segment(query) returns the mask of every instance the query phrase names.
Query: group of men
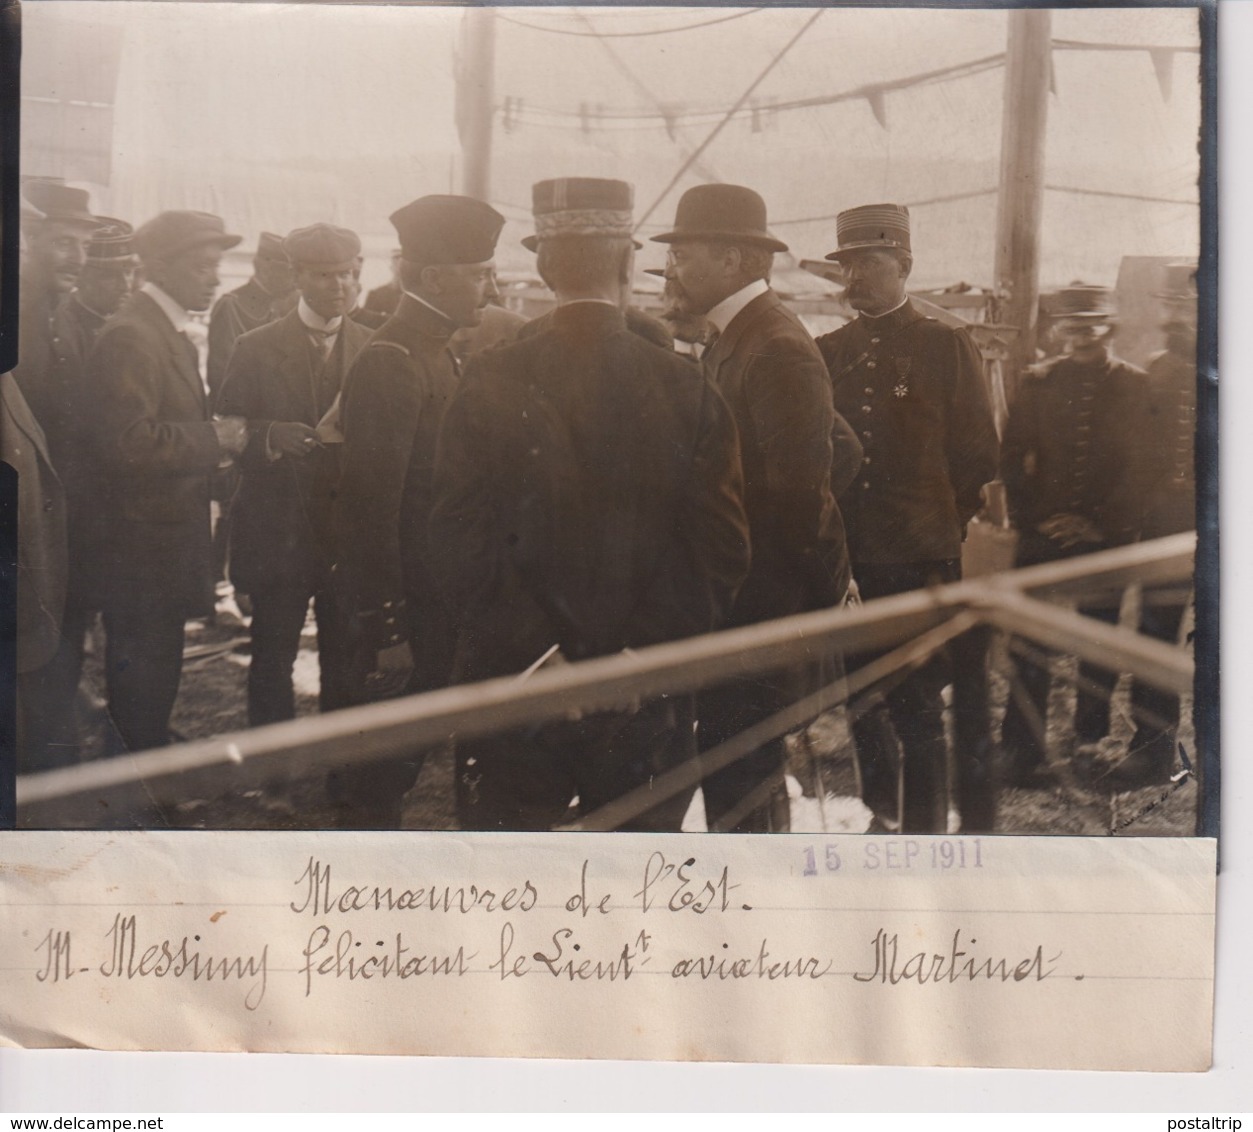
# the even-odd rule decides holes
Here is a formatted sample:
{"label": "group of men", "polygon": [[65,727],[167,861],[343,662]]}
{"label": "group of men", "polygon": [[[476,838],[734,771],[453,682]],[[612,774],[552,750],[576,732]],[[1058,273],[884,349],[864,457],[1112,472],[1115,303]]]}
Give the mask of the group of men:
{"label": "group of men", "polygon": [[[1072,351],[1026,387],[999,446],[979,355],[969,335],[923,316],[905,294],[912,263],[909,210],[885,203],[841,212],[835,252],[856,319],[816,341],[769,286],[774,254],[788,249],[769,232],[763,198],[740,185],[698,185],[682,195],[666,245],[666,317],[700,345],[679,354],[670,328],[631,306],[635,252],[632,186],[622,181],[563,177],[533,186],[534,235],[524,240],[557,307],[529,324],[500,310],[493,260],[504,217],[468,196],[428,195],[396,211],[395,309],[370,315],[357,307],[362,246],[354,232],[322,222],[259,242],[254,280],[219,300],[210,321],[207,374],[185,327],[213,304],[222,254],[241,240],[209,213],[164,212],[138,229],[92,216],[82,191],[55,184],[30,185],[20,366],[3,388],[40,459],[42,527],[68,531],[70,579],[20,603],[32,648],[20,662],[23,770],[66,763],[87,622],[103,612],[108,719],[123,750],[165,745],[180,679],[186,620],[212,611],[214,572],[209,502],[229,504],[230,578],[251,609],[250,724],[293,718],[292,673],[311,600],[317,621],[322,711],[520,672],[844,604],[854,583],[865,600],[959,579],[962,541],[988,481],[1004,476],[1026,561],[1042,561],[1135,539],[1166,486],[1151,484],[1145,436],[1172,438],[1171,493],[1190,472],[1185,341],[1155,386],[1108,355],[1109,312],[1071,311]],[[835,675],[844,657],[811,664],[455,745],[456,814],[463,829],[546,829],[636,790],[643,799],[623,828],[677,830],[692,792],[664,787],[666,770],[705,755],[704,800],[710,828],[748,832],[788,828],[782,735],[727,763],[724,744]],[[885,828],[942,832],[949,814],[942,690],[952,674],[941,656],[900,678],[854,722],[865,797]],[[333,768],[326,783],[340,826],[396,829],[425,754],[413,749],[390,759]],[[965,828],[993,826],[995,773],[959,774]],[[1039,773],[1040,726],[1020,726],[1012,706],[1005,732],[1018,780]],[[1141,746],[1154,754],[1135,774],[1159,773],[1171,707],[1153,701]],[[1125,446],[1089,443],[1087,431],[1106,422],[1128,434]],[[989,742],[959,757],[986,761]]]}

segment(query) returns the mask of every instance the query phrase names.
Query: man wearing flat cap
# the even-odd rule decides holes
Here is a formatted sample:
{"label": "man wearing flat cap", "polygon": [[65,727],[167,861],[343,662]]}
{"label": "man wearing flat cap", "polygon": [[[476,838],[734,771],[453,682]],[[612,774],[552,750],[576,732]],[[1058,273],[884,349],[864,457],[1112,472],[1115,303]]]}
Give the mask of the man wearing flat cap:
{"label": "man wearing flat cap", "polygon": [[295,717],[292,673],[310,600],[317,618],[322,710],[333,710],[348,704],[341,620],[330,584],[329,509],[338,471],[338,444],[325,445],[317,429],[339,395],[345,373],[370,337],[370,330],[347,317],[360,247],[359,237],[347,229],[321,223],[292,231],[283,242],[283,250],[293,269],[299,300],[296,308],[279,320],[243,334],[235,344],[219,400],[219,412],[248,420],[248,443],[240,460],[241,483],[232,508],[230,576],[236,590],[252,597],[252,646],[248,685],[249,723],[255,727]]}
{"label": "man wearing flat cap", "polygon": [[[1145,372],[1114,357],[1108,347],[1116,324],[1112,296],[1107,287],[1075,283],[1059,292],[1057,319],[1066,354],[1028,372],[1007,419],[1000,463],[1011,519],[1020,534],[1015,565],[1024,567],[1085,554],[1137,541],[1143,524],[1146,493],[1143,441],[1148,430],[1149,388]],[[1045,755],[1049,672],[1046,662],[1018,664],[1017,673],[1026,697],[1010,696],[1002,732],[1008,772],[1016,786],[1048,786],[1053,783]],[[1085,662],[1081,666],[1074,725],[1076,745],[1095,748],[1109,728],[1109,695],[1119,674]],[[1119,620],[1119,601],[1108,599],[1082,608],[1085,614],[1112,624]],[[1173,765],[1173,751],[1167,748],[1167,768]]]}
{"label": "man wearing flat cap", "polygon": [[218,268],[223,251],[239,242],[218,217],[202,212],[172,211],[159,214],[133,235],[147,282],[98,334],[87,366],[98,391],[94,437],[108,540],[102,551],[104,578],[103,610],[107,637],[106,674],[110,717],[128,750],[164,746],[180,680],[185,620],[213,612],[210,542],[210,494],[212,477],[242,451],[248,435],[242,418],[212,418],[195,346],[184,330],[193,312],[208,311],[218,284]]}
{"label": "man wearing flat cap", "polygon": [[[721,625],[748,567],[749,552],[734,422],[724,401],[694,366],[629,329],[622,309],[633,266],[632,185],[616,180],[561,178],[533,186],[536,235],[523,242],[538,253],[538,271],[559,303],[542,330],[473,360],[446,416],[437,460],[430,537],[435,574],[454,610],[458,632],[454,681],[468,682],[525,671],[541,661],[581,660],[711,631]],[[545,830],[560,822],[576,794],[584,815],[660,777],[695,754],[691,697],[676,696],[458,744],[456,792],[459,821],[467,829]],[[692,791],[660,791],[619,828],[678,831]]]}
{"label": "man wearing flat cap", "polygon": [[[841,499],[854,578],[865,601],[960,578],[964,528],[980,507],[982,486],[996,476],[997,438],[978,351],[968,333],[919,314],[905,293],[912,265],[910,218],[905,206],[882,204],[848,209],[837,216],[838,249],[828,256],[844,269],[847,301],[859,317],[817,341],[832,379],[836,408],[857,428],[864,450],[861,469]],[[866,802],[890,825],[912,832],[945,832],[947,819],[946,750],[941,693],[949,678],[947,664],[939,658],[913,672],[885,694],[888,729],[882,708],[863,713],[854,726]],[[903,810],[895,758],[888,738],[894,728],[903,758]],[[964,794],[964,829],[975,824],[971,787]],[[986,803],[988,774],[982,774],[980,790]]]}
{"label": "man wearing flat cap", "polygon": [[[701,357],[704,371],[729,404],[738,429],[745,481],[745,501],[752,547],[752,568],[731,610],[729,625],[740,626],[842,603],[849,578],[844,532],[836,499],[860,457],[860,446],[833,409],[830,382],[812,337],[768,286],[774,253],[788,250],[767,231],[765,203],[757,193],[741,186],[712,184],[690,188],[678,202],[674,230],[653,238],[670,245],[665,278],[674,302],[682,314],[702,316],[718,332]],[[786,752],[782,735],[740,761],[706,776],[702,786],[710,828],[747,832],[786,831],[789,821],[784,775]],[[722,685],[702,693],[698,702],[701,751],[715,748],[804,695],[813,674],[797,669]]]}
{"label": "man wearing flat cap", "polygon": [[[448,345],[457,328],[477,325],[488,302],[497,295],[493,256],[504,218],[484,202],[463,196],[433,195],[411,202],[391,215],[403,251],[399,272],[403,292],[395,313],[372,337],[345,378],[340,418],[344,440],[342,472],[336,500],[337,581],[356,614],[366,700],[439,688],[446,684],[452,665],[453,629],[431,576],[427,533],[436,442],[443,417],[458,382],[457,364]],[[341,823],[347,826],[397,828],[404,794],[416,779],[424,753],[415,751],[401,760],[335,771],[329,789],[342,807]]]}

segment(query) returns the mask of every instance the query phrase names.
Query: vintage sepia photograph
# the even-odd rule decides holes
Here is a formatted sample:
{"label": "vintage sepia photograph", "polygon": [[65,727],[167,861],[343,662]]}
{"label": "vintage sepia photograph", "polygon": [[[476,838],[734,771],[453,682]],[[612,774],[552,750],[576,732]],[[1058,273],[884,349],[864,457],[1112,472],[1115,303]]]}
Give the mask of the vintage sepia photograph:
{"label": "vintage sepia photograph", "polygon": [[1188,5],[1105,8],[581,7],[27,0],[3,28],[21,42],[20,166],[5,255],[20,259],[17,316],[6,323],[2,456],[17,472],[15,813],[18,829],[582,831],[954,835],[1215,836],[1218,822],[1217,511],[1213,190],[1206,187],[1204,10]]}

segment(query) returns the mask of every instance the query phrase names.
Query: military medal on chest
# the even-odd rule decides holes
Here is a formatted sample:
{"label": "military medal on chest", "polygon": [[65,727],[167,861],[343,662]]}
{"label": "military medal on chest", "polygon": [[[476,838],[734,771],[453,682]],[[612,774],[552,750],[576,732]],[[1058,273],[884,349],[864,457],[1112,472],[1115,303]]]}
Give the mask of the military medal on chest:
{"label": "military medal on chest", "polygon": [[898,379],[893,389],[893,396],[899,399],[908,396],[910,390],[908,382],[908,377],[912,364],[912,358],[908,357],[894,359]]}

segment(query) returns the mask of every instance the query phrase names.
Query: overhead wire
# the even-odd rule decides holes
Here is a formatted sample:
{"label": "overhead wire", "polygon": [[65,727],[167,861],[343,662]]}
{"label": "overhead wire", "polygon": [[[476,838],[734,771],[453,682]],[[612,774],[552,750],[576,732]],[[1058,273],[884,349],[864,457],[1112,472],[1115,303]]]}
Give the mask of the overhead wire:
{"label": "overhead wire", "polygon": [[[543,33],[580,37],[611,38],[634,38],[679,33],[717,25],[758,13],[764,9],[755,8],[699,22],[673,27],[649,29],[634,31],[605,31],[601,30],[581,31],[568,28],[546,27],[530,23],[498,12],[497,17],[503,22]],[[586,15],[580,11],[575,14],[587,21]]]}

